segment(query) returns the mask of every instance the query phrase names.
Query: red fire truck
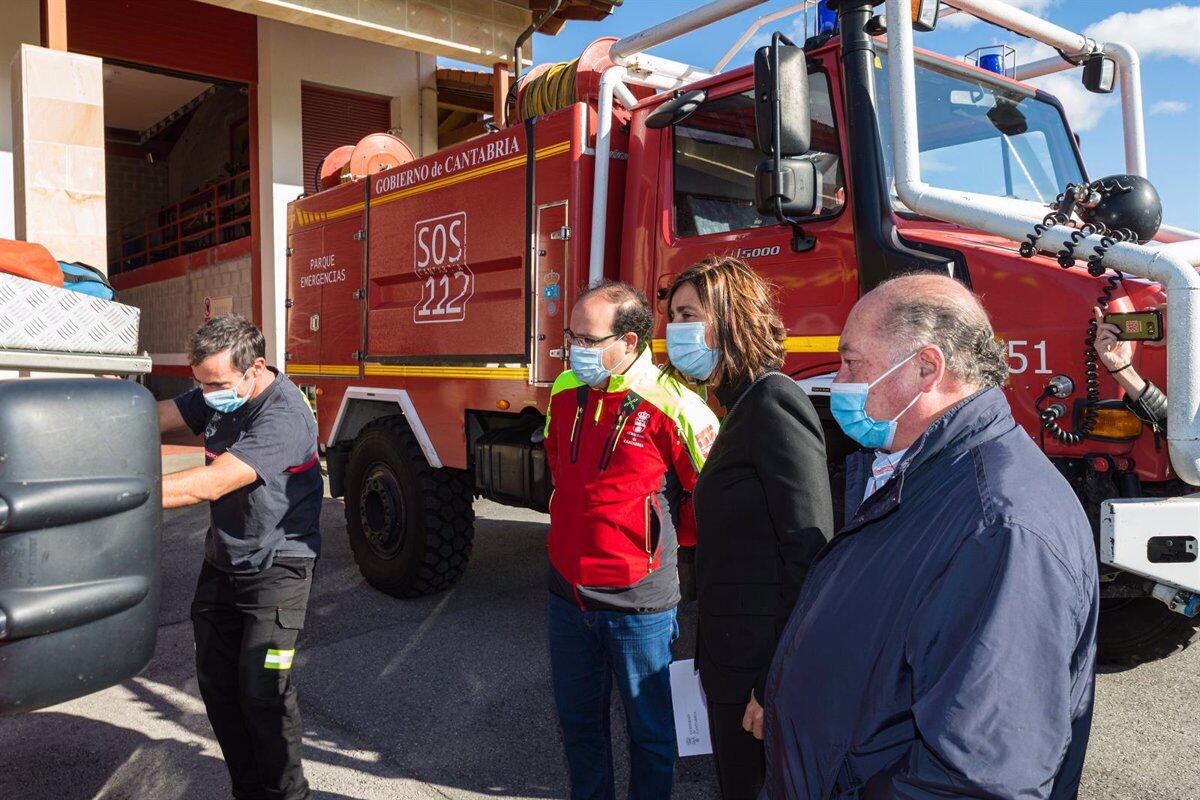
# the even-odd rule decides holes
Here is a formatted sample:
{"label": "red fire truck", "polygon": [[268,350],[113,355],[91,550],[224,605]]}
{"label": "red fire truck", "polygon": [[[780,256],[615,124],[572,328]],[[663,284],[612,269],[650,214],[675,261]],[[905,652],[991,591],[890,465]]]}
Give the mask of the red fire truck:
{"label": "red fire truck", "polygon": [[[571,303],[583,287],[600,277],[619,278],[643,289],[663,313],[664,290],[681,270],[713,253],[736,254],[776,286],[789,335],[787,368],[826,414],[840,328],[857,297],[891,275],[922,268],[952,274],[981,295],[1011,355],[1009,398],[1016,417],[1071,482],[1105,543],[1115,502],[1125,516],[1161,498],[1183,498],[1197,480],[1191,375],[1176,369],[1164,380],[1169,354],[1194,338],[1188,291],[1173,289],[1162,264],[1199,261],[1194,235],[1164,228],[1153,242],[1138,244],[1099,225],[1071,227],[1070,212],[1042,221],[1068,185],[1095,191],[1059,102],[1018,79],[1082,64],[1089,89],[1110,92],[1119,76],[1126,113],[1129,172],[1146,173],[1136,53],[1065,31],[996,0],[943,3],[890,0],[886,19],[879,0],[834,1],[835,22],[797,47],[778,37],[748,67],[712,73],[644,53],[656,44],[755,4],[755,0],[719,0],[622,41],[599,40],[566,70],[535,70],[519,83],[510,124],[475,140],[300,198],[288,210],[287,372],[315,404],[333,496],[344,497],[349,540],[365,580],[386,593],[408,598],[448,588],[462,573],[472,550],[474,497],[545,510],[550,489],[540,435],[551,384],[566,363],[563,331]],[[1128,661],[1164,654],[1188,642],[1196,625],[1195,538],[1165,547],[1173,562],[1125,560],[1103,570],[1102,658]],[[1111,311],[1167,308],[1173,341],[1137,345],[1137,369],[1171,391],[1170,434],[1144,426],[1119,400],[1119,389],[1086,352],[1090,311],[1102,294]],[[969,63],[912,48],[912,34],[949,13],[967,13],[1056,46],[1070,61],[1019,66],[1002,57]],[[850,443],[827,418],[830,465],[835,481]],[[1087,258],[1098,246],[1124,279],[1089,275]]]}

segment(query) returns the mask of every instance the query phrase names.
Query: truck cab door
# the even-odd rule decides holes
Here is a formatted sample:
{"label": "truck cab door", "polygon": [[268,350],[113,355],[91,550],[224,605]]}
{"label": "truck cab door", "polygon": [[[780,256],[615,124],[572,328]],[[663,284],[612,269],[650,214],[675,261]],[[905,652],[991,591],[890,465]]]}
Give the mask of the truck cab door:
{"label": "truck cab door", "polygon": [[159,524],[161,516],[161,453],[155,400],[143,387],[128,381],[91,378],[0,381],[0,716],[33,710],[106,688],[138,673],[153,655],[158,623],[159,575]]}
{"label": "truck cab door", "polygon": [[857,295],[852,219],[846,208],[845,182],[829,72],[818,68],[809,74],[809,93],[812,116],[812,150],[802,158],[814,161],[823,178],[819,208],[803,225],[804,233],[817,239],[815,247],[805,252],[793,252],[791,228],[755,210],[755,167],[764,157],[757,147],[752,78],[748,75],[711,88],[704,104],[661,138],[659,220],[654,286],[648,287],[660,297],[660,317],[666,319],[665,291],[680,271],[711,256],[735,255],[779,290],[778,307],[789,334],[789,372],[836,360],[837,336]]}

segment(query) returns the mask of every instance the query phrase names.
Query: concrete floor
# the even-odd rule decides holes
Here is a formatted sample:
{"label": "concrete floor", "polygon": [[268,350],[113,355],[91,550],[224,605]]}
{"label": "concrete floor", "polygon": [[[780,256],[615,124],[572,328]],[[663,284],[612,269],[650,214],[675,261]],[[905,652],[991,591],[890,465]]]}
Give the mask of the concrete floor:
{"label": "concrete floor", "polygon": [[[325,552],[318,568],[306,629],[300,640],[295,665],[305,722],[306,768],[319,800],[398,798],[565,798],[565,770],[549,690],[544,628],[544,517],[480,502],[476,550],[464,580],[448,594],[404,603],[377,593],[362,583],[346,545],[341,502],[327,499],[324,517]],[[16,800],[215,800],[229,797],[227,776],[196,690],[188,607],[200,561],[207,510],[196,508],[167,513],[164,529],[164,586],[159,644],[155,658],[141,676],[104,692],[25,716],[0,720],[0,798]],[[1195,690],[1200,661],[1199,646],[1167,660],[1100,677],[1096,719],[1082,797],[1097,800],[1200,800],[1200,700]],[[675,798],[687,800],[714,798],[708,757],[681,760]],[[690,652],[694,606],[681,612],[680,655]],[[614,719],[620,786],[625,782],[620,713]]]}

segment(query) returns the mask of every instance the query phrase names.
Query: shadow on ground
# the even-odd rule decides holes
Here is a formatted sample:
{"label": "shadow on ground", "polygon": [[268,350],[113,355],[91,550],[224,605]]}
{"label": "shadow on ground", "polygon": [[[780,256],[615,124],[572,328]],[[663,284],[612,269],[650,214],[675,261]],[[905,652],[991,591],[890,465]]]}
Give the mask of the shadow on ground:
{"label": "shadow on ground", "polygon": [[[318,800],[463,800],[470,798],[563,798],[567,790],[560,738],[550,695],[544,619],[545,517],[480,502],[475,555],[461,583],[448,594],[401,602],[364,585],[346,544],[341,502],[329,500],[324,511],[325,553],[318,567],[306,631],[299,642],[296,665],[305,722],[305,765]],[[229,781],[196,690],[189,606],[200,564],[206,509],[168,512],[163,532],[163,586],[158,649],[144,673],[121,686],[37,713],[0,720],[0,800],[229,800]],[[1166,660],[1098,675],[1096,714],[1080,796],[1086,800],[1200,798],[1200,765],[1194,757],[1198,714],[1194,678],[1200,668],[1200,648],[1193,647]],[[675,800],[715,799],[710,758],[690,758],[679,763]],[[618,709],[612,714],[619,787],[627,783],[623,716]],[[683,606],[677,656],[687,658],[693,648],[694,606]]]}
{"label": "shadow on ground", "polygon": [[[306,730],[305,764],[317,799],[384,797],[566,797],[567,788],[560,736],[552,704],[545,636],[545,516],[479,503],[475,553],[464,579],[448,593],[406,602],[380,594],[363,583],[346,544],[342,503],[327,499],[323,517],[324,551],[318,566],[306,626],[297,648],[296,669]],[[164,579],[159,645],[154,659],[142,675],[102,694],[20,718],[0,720],[0,797],[28,800],[229,798],[228,780],[196,690],[188,609],[200,563],[206,514],[202,508],[168,513],[164,527]],[[692,758],[680,762],[675,797],[696,800],[712,796],[710,759]],[[618,704],[612,715],[619,787],[627,781],[623,716]],[[689,658],[693,645],[694,609],[684,607],[677,655]]]}
{"label": "shadow on ground", "polygon": [[[560,736],[552,704],[544,624],[545,590],[545,517],[480,503],[475,552],[464,580],[449,593],[414,601],[398,601],[363,586],[345,543],[331,537],[317,576],[317,590],[308,616],[308,659],[302,662],[304,708],[345,735],[345,744],[374,743],[382,756],[378,766],[441,787],[504,797],[565,797],[567,789]],[[705,797],[712,770],[708,759],[688,759],[680,764],[678,797]],[[618,753],[618,786],[626,781],[624,719],[617,701],[613,719],[615,749]],[[676,646],[679,657],[690,657],[695,619],[687,608],[680,623],[685,633]],[[326,529],[344,535],[336,520],[330,519]]]}

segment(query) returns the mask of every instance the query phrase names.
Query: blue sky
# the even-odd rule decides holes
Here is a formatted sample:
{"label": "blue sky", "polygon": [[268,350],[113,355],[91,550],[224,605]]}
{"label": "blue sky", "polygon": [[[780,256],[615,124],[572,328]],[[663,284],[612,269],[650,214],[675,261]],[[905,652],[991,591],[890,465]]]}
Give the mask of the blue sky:
{"label": "blue sky", "polygon": [[[1119,39],[1134,45],[1142,56],[1150,178],[1163,196],[1165,222],[1200,231],[1200,154],[1196,150],[1200,134],[1200,3],[1160,0],[1012,0],[1059,25],[1105,40]],[[1081,138],[1085,161],[1093,178],[1125,171],[1120,105],[1116,95],[1104,97],[1087,93],[1079,83],[1078,72],[1068,72],[1036,82],[1063,101],[1073,126]],[[570,22],[557,37],[535,36],[534,61],[563,61],[575,58],[590,41],[602,35],[625,36],[702,4],[703,0],[626,0],[613,16],[600,24]],[[798,0],[772,0],[756,8],[651,50],[660,55],[711,69],[754,19],[794,4]],[[1025,61],[1045,57],[1007,31],[979,22],[963,26],[966,20],[947,18],[931,34],[918,34],[917,45],[959,57],[978,47],[999,44],[1016,45]],[[799,15],[764,28],[799,34],[801,27]],[[750,63],[753,41],[729,63],[731,67]]]}

